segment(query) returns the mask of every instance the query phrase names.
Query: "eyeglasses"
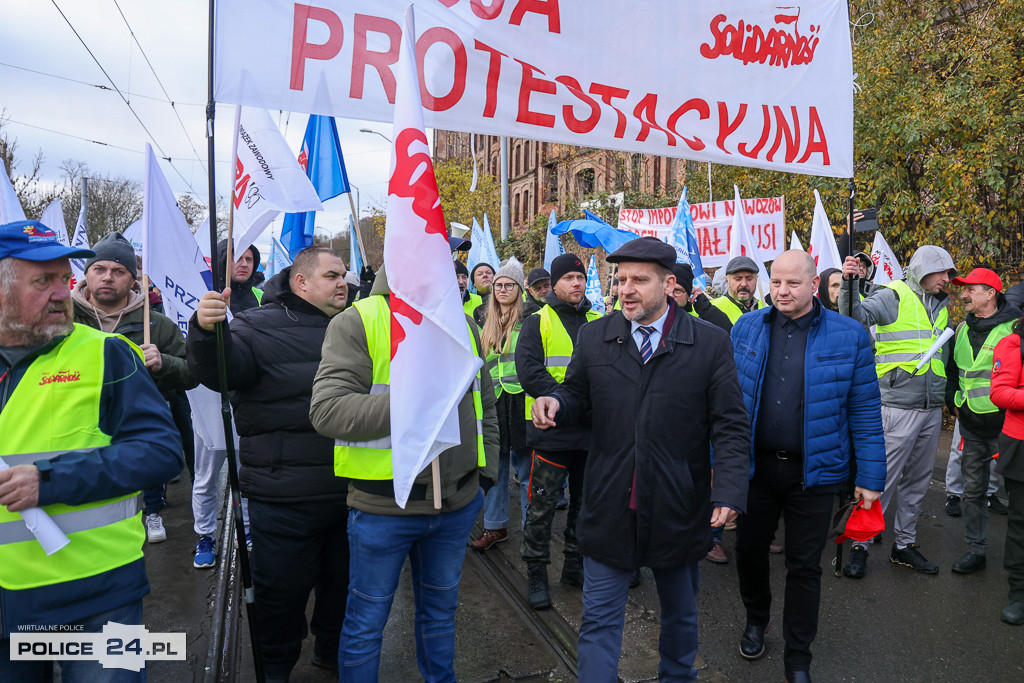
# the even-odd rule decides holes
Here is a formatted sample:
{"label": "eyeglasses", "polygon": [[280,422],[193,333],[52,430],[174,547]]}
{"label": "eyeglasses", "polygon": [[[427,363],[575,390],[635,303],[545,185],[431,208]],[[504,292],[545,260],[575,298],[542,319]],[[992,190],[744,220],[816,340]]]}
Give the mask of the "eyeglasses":
{"label": "eyeglasses", "polygon": [[495,290],[507,291],[511,291],[518,287],[517,283],[509,282],[503,282],[492,285]]}

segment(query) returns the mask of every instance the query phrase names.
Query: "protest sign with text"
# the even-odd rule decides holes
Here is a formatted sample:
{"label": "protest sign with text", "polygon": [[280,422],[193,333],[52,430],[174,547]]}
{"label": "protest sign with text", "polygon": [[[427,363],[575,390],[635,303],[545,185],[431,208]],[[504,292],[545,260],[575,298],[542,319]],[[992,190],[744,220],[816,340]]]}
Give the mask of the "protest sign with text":
{"label": "protest sign with text", "polygon": [[[730,245],[730,230],[734,214],[734,200],[689,205],[697,235],[702,265],[706,268],[724,266],[728,260]],[[784,212],[784,197],[775,197],[742,200],[754,242],[762,254],[772,260],[787,248]],[[654,236],[666,242],[676,217],[677,206],[653,209],[620,209],[617,227],[644,236]]]}
{"label": "protest sign with text", "polygon": [[[416,48],[425,126],[836,177],[852,177],[853,101],[852,57],[847,4],[838,0],[808,0],[782,5],[751,0],[722,0],[712,3],[623,0],[418,0]],[[215,51],[215,98],[222,102],[386,122],[392,122],[403,11],[411,0],[216,0]],[[244,87],[245,71],[255,80],[255,90]]]}

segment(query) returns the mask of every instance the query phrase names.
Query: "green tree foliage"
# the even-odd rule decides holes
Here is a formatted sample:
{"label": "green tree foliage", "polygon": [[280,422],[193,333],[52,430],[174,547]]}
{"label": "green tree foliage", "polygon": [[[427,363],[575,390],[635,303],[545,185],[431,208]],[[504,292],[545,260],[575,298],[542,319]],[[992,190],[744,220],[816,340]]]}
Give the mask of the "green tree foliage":
{"label": "green tree foliage", "polygon": [[497,180],[480,167],[477,186],[474,192],[469,192],[472,182],[473,168],[471,163],[460,159],[450,159],[437,163],[434,170],[446,222],[458,222],[471,227],[473,218],[477,218],[482,224],[483,216],[487,214],[492,231],[499,230],[498,220],[500,213],[500,187]]}

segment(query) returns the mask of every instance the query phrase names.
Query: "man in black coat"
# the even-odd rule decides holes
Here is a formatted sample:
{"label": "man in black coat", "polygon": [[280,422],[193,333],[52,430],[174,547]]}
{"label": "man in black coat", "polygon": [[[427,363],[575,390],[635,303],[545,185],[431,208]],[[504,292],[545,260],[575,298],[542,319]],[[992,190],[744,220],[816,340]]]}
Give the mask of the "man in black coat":
{"label": "man in black coat", "polygon": [[[260,643],[268,681],[286,680],[299,656],[307,630],[305,611],[311,589],[317,591],[311,626],[315,639],[313,660],[316,665],[336,670],[340,631],[345,611],[348,583],[347,480],[334,476],[333,441],[316,433],[309,418],[312,387],[328,322],[346,306],[348,293],[343,262],[331,249],[310,246],[297,255],[292,265],[267,282],[262,306],[237,314],[224,334],[229,387],[240,442],[240,487],[249,501],[250,526],[255,549],[252,562]],[[232,293],[227,291],[206,293],[190,322],[187,342],[189,369],[206,387],[219,391],[214,326],[224,320]]]}
{"label": "man in black coat", "polygon": [[[576,524],[582,501],[582,492],[589,434],[584,425],[551,432],[543,432],[528,424],[526,430],[526,444],[531,450],[531,467],[522,555],[528,569],[529,591],[528,599],[534,610],[550,607],[547,566],[550,562],[550,540],[558,493],[568,476],[569,500],[565,531],[564,559],[561,582],[583,588],[583,568],[577,540]],[[517,377],[527,396],[527,410],[533,397],[550,395],[560,384],[580,329],[587,321],[601,317],[590,310],[590,301],[585,297],[586,269],[576,254],[563,254],[553,259],[551,271],[552,291],[546,296],[546,306],[535,314],[527,316],[522,325],[515,355]]]}
{"label": "man in black coat", "polygon": [[[750,468],[750,425],[739,386],[729,337],[723,330],[685,313],[669,298],[676,283],[671,268],[675,260],[675,249],[654,238],[637,238],[607,257],[619,265],[621,310],[581,329],[564,383],[533,405],[533,425],[554,435],[592,411],[586,482],[578,528],[585,573],[582,616],[578,647],[579,680],[602,683],[616,680],[629,580],[635,568],[645,565],[653,570],[661,603],[660,680],[696,680],[698,565],[712,546],[712,529],[736,519],[745,506]],[[714,450],[714,490],[711,481],[711,446]]]}

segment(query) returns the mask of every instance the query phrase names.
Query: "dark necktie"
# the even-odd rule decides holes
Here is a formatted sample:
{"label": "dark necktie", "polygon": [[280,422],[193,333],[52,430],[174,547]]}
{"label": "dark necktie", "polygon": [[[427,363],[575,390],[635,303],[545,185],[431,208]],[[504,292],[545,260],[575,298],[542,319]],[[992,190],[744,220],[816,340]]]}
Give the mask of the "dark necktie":
{"label": "dark necktie", "polygon": [[638,329],[643,337],[640,347],[640,352],[643,363],[647,363],[653,355],[653,349],[650,339],[650,335],[654,333],[656,328],[653,326],[639,326]]}

